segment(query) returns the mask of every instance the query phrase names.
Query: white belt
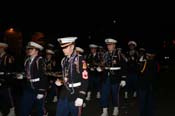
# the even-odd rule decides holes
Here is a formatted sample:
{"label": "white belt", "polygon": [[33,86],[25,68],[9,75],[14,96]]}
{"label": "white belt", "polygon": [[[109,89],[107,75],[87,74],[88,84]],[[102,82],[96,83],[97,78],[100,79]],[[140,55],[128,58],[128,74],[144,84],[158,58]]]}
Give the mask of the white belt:
{"label": "white belt", "polygon": [[77,82],[79,83],[75,83],[69,84],[69,87],[77,87],[81,86],[81,82]]}
{"label": "white belt", "polygon": [[36,79],[31,79],[28,81],[32,82],[36,82],[40,81],[40,78],[34,78]]}
{"label": "white belt", "polygon": [[0,72],[0,75],[4,75],[4,72]]}
{"label": "white belt", "polygon": [[[16,74],[13,72],[10,73],[9,71],[8,74],[6,71],[7,76],[8,75],[12,74]],[[0,75],[4,75],[5,73],[6,72],[0,72]]]}
{"label": "white belt", "polygon": [[105,67],[106,70],[120,70],[122,68],[120,67]]}

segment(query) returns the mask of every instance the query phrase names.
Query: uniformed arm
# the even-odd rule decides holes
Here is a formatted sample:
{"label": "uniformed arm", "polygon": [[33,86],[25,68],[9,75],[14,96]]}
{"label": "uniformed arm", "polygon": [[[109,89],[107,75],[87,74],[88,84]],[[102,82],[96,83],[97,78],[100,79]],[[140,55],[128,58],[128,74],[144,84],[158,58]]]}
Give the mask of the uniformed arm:
{"label": "uniformed arm", "polygon": [[144,71],[143,72],[145,76],[146,77],[151,81],[155,80],[156,76],[157,78],[158,70],[158,65],[156,61],[154,60],[150,60],[146,62],[148,63],[147,64]]}
{"label": "uniformed arm", "polygon": [[80,72],[81,76],[80,77],[81,85],[79,90],[79,94],[78,97],[84,99],[85,99],[86,95],[86,93],[88,85],[88,74],[86,61],[82,59],[84,58],[80,57],[79,62],[80,68]]}
{"label": "uniformed arm", "polygon": [[38,66],[38,70],[39,78],[40,78],[38,90],[39,94],[44,94],[47,88],[47,84],[48,80],[47,82],[47,77],[45,76],[46,66],[43,59],[41,59],[43,58],[39,59],[38,64],[39,62]]}
{"label": "uniformed arm", "polygon": [[6,70],[7,72],[11,72],[15,71],[14,62],[14,58],[15,57],[11,56],[8,55],[6,59]]}
{"label": "uniformed arm", "polygon": [[122,86],[125,86],[126,85],[127,71],[127,61],[125,56],[122,52],[121,55],[122,56],[120,60],[121,71],[120,78],[120,83],[121,81],[120,85]]}

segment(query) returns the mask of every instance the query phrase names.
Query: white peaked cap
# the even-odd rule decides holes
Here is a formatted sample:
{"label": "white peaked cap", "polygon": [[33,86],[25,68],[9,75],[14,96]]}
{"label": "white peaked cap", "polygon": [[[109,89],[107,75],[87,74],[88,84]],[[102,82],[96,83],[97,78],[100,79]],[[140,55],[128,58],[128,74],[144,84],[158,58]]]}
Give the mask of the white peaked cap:
{"label": "white peaked cap", "polygon": [[98,46],[94,44],[90,44],[89,47],[92,48],[97,48]]}
{"label": "white peaked cap", "polygon": [[36,48],[40,50],[43,50],[45,48],[43,46],[35,42],[31,41],[29,43],[28,41],[27,48],[32,48],[32,47]]}
{"label": "white peaked cap", "polygon": [[106,40],[105,38],[105,43],[117,43],[117,40],[111,38],[107,38]]}
{"label": "white peaked cap", "polygon": [[4,47],[4,48],[8,47],[8,44],[0,42],[0,47]]}
{"label": "white peaked cap", "polygon": [[137,43],[134,41],[130,41],[129,40],[128,45],[132,45],[131,44],[135,46],[137,46]]}
{"label": "white peaked cap", "polygon": [[49,43],[48,42],[48,46],[53,48],[55,46],[53,44]]}
{"label": "white peaked cap", "polygon": [[98,46],[98,48],[103,48],[103,46]]}
{"label": "white peaked cap", "polygon": [[47,49],[46,48],[46,53],[53,54],[55,54],[53,50]]}
{"label": "white peaked cap", "polygon": [[74,41],[78,38],[76,37],[65,37],[63,38],[58,38],[57,41],[61,44],[69,43],[76,42]]}
{"label": "white peaked cap", "polygon": [[81,48],[79,47],[76,47],[76,51],[78,51],[82,53],[85,51]]}
{"label": "white peaked cap", "polygon": [[145,48],[139,48],[140,51],[146,51]]}

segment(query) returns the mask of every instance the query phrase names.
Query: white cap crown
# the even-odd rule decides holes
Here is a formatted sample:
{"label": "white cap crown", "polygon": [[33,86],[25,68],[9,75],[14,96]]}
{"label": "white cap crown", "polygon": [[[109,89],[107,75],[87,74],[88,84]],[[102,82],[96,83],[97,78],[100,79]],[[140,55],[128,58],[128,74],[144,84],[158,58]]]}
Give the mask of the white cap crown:
{"label": "white cap crown", "polygon": [[78,38],[76,37],[65,37],[63,38],[58,38],[57,41],[61,44],[69,43],[76,42],[74,41]]}
{"label": "white cap crown", "polygon": [[117,43],[117,40],[111,38],[107,38],[106,40],[105,38],[105,43]]}
{"label": "white cap crown", "polygon": [[137,43],[134,41],[130,41],[129,40],[128,45],[132,45],[137,46]]}
{"label": "white cap crown", "polygon": [[0,42],[0,47],[4,47],[4,48],[8,47],[8,44]]}
{"label": "white cap crown", "polygon": [[85,51],[81,48],[79,47],[76,47],[76,51],[78,51],[82,53]]}
{"label": "white cap crown", "polygon": [[46,48],[46,53],[53,54],[55,54],[53,50],[47,49]]}
{"label": "white cap crown", "polygon": [[98,46],[94,44],[90,44],[89,47],[92,48],[97,48]]}
{"label": "white cap crown", "polygon": [[32,48],[32,47],[36,48],[40,50],[43,50],[45,48],[43,46],[35,42],[31,41],[29,43],[28,41],[27,48]]}

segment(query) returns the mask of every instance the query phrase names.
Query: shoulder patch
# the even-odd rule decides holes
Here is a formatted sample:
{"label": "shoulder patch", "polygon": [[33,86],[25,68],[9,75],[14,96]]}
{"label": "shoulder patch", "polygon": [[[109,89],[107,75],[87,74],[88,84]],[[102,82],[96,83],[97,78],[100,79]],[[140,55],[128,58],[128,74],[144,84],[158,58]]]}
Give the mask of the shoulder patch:
{"label": "shoulder patch", "polygon": [[84,79],[88,79],[88,74],[87,70],[83,70],[82,75],[83,80]]}
{"label": "shoulder patch", "polygon": [[76,57],[74,60],[74,64],[77,65],[79,64],[79,57]]}
{"label": "shoulder patch", "polygon": [[76,57],[75,58],[74,62],[78,62],[79,59],[78,56]]}

